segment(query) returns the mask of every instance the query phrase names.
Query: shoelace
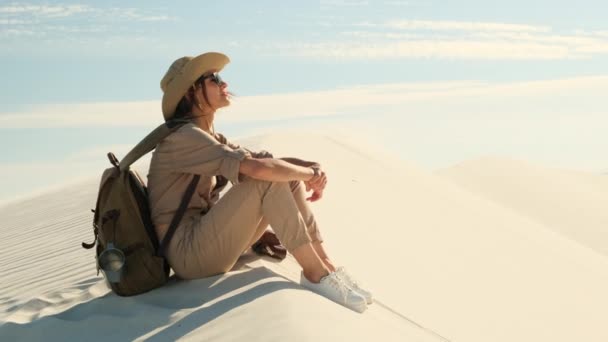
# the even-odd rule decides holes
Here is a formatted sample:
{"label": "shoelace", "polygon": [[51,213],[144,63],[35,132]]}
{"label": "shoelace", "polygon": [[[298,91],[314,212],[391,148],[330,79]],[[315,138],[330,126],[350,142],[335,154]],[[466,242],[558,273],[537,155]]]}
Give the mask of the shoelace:
{"label": "shoelace", "polygon": [[354,289],[359,288],[357,281],[349,274],[343,268],[339,268],[337,273],[344,281],[348,286],[353,288]]}
{"label": "shoelace", "polygon": [[351,290],[349,286],[343,282],[341,278],[336,276],[336,274],[331,274],[325,277],[325,278],[333,288],[337,289],[341,296],[343,301],[346,303],[347,301],[348,294]]}

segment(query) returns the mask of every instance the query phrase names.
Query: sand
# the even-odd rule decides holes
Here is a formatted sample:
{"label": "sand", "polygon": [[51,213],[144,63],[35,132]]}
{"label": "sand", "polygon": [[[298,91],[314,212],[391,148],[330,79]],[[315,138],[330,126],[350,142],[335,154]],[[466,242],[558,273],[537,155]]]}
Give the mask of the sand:
{"label": "sand", "polygon": [[[346,267],[375,294],[377,302],[361,315],[304,289],[297,282],[299,270],[292,257],[280,262],[245,254],[232,271],[224,275],[192,281],[173,281],[164,287],[136,297],[122,298],[110,293],[101,276],[96,276],[93,252],[80,248],[80,242],[93,240],[91,222],[99,175],[66,188],[0,206],[0,340],[99,340],[294,341],[607,341],[606,319],[608,312],[608,260],[605,253],[606,235],[600,230],[606,221],[602,210],[606,183],[586,174],[568,173],[505,160],[486,159],[435,173],[388,156],[354,140],[305,133],[261,136],[240,140],[244,146],[272,151],[277,156],[294,156],[321,162],[329,174],[329,184],[324,199],[312,205],[333,260]],[[514,187],[497,179],[496,165],[508,165],[511,178],[519,188],[504,195],[503,191]],[[577,210],[559,210],[558,216],[552,208],[576,205],[582,198],[588,203]],[[145,175],[145,160],[135,166]]]}

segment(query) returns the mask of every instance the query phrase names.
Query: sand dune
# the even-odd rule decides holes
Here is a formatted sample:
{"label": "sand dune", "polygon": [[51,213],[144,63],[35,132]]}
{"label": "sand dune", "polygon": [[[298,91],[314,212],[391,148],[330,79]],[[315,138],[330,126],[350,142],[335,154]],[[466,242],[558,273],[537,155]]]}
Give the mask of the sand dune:
{"label": "sand dune", "polygon": [[273,341],[343,340],[440,341],[442,336],[453,341],[606,341],[605,317],[608,313],[608,261],[604,256],[547,227],[542,220],[467,190],[440,175],[391,159],[351,141],[322,136],[288,134],[264,136],[242,140],[243,145],[256,149],[264,148],[279,156],[297,156],[320,161],[328,171],[330,182],[324,199],[313,205],[331,255],[339,264],[343,264],[376,294],[378,301],[360,315],[303,289],[296,283],[298,267],[290,257],[280,264],[246,254],[232,272],[226,275],[193,281],[173,282],[165,287],[137,297],[121,298],[109,293],[101,277],[95,274],[93,254],[78,245],[92,239],[90,210],[94,202],[97,179],[71,186],[61,191],[0,207],[0,222],[1,339],[46,340],[172,340],[177,339],[230,341],[234,340]]}
{"label": "sand dune", "polygon": [[608,211],[605,206],[608,201],[608,178],[603,175],[565,170],[552,169],[528,162],[505,159],[485,158],[459,164],[439,171],[437,173],[474,192],[488,199],[512,209],[541,223],[546,227],[552,229],[601,253],[608,256]]}

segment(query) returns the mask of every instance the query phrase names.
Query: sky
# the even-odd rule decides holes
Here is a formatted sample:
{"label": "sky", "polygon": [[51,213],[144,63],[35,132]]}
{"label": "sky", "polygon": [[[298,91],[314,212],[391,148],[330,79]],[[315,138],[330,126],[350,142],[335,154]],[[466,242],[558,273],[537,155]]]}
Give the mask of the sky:
{"label": "sky", "polygon": [[24,2],[0,1],[0,194],[0,202],[80,178],[95,177],[107,164],[105,152],[124,153],[150,130],[162,122],[160,80],[173,59],[215,50],[226,53],[232,61],[221,73],[236,96],[233,104],[218,116],[217,127],[232,138],[274,132],[296,127],[332,133],[345,131],[375,143],[404,159],[430,169],[447,167],[461,161],[493,155],[532,160],[551,166],[595,172],[608,172],[608,106],[605,95],[608,84],[608,4],[604,1],[516,0],[497,2],[465,0],[353,1],[196,1],[151,1],[66,1]]}

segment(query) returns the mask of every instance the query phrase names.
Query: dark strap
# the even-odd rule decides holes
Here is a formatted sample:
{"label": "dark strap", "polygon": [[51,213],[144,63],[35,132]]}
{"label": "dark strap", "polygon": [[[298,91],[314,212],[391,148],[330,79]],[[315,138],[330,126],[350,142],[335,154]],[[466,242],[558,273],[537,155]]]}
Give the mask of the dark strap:
{"label": "dark strap", "polygon": [[94,243],[90,243],[82,242],[81,245],[84,249],[90,249],[94,247],[95,247],[98,237],[97,238],[98,234],[97,228],[95,228],[94,231],[95,238],[93,242]]}
{"label": "dark strap", "polygon": [[[86,249],[90,249],[94,247],[95,247],[96,244],[98,239],[98,234],[99,232],[96,221],[98,220],[94,219],[93,223],[94,233],[94,239],[93,243],[88,243],[82,242],[82,247]],[[95,217],[97,216],[96,211],[93,209],[90,210],[95,214]]]}
{"label": "dark strap", "polygon": [[165,251],[166,247],[170,242],[182,218],[192,197],[201,175],[195,175],[189,185],[183,197],[179,207],[173,218],[169,227],[159,247],[158,255],[161,257],[165,256]]}

